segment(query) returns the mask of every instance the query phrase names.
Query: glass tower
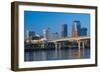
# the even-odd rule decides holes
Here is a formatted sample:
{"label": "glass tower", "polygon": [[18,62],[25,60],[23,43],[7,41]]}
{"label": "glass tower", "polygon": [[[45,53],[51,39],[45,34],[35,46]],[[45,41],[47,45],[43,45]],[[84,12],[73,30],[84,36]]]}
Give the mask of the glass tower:
{"label": "glass tower", "polygon": [[80,29],[81,31],[81,26],[80,21],[75,21],[77,20],[73,21],[72,30],[71,36],[73,37],[77,37],[80,36],[81,32]]}
{"label": "glass tower", "polygon": [[61,37],[63,37],[63,38],[68,36],[68,29],[67,24],[63,24],[62,26],[61,24]]}

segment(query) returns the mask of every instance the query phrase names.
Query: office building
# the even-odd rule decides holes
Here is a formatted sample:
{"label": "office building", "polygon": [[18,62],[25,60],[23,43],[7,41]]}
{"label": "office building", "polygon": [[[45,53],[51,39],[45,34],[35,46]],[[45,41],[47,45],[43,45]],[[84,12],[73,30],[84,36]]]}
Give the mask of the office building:
{"label": "office building", "polygon": [[27,30],[26,35],[27,39],[31,38],[31,39],[35,36],[35,32],[33,31],[31,31]]}
{"label": "office building", "polygon": [[76,37],[80,36],[81,32],[80,33],[81,27],[80,21],[75,21],[77,20],[73,21],[71,34],[72,37]]}
{"label": "office building", "polygon": [[43,30],[43,36],[45,40],[50,40],[50,29],[48,28],[44,29]]}
{"label": "office building", "polygon": [[80,36],[87,36],[87,28],[83,27],[84,28],[81,28],[80,32]]}
{"label": "office building", "polygon": [[59,39],[59,35],[58,32],[54,32],[56,33],[51,33],[50,39],[53,40]]}
{"label": "office building", "polygon": [[61,37],[63,38],[68,36],[68,29],[67,24],[62,24],[61,27]]}

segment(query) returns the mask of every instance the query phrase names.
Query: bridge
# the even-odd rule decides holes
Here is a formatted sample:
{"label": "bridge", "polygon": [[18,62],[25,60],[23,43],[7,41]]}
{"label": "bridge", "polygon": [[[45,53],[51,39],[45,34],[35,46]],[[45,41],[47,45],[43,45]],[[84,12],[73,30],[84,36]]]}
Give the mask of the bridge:
{"label": "bridge", "polygon": [[67,41],[73,41],[86,40],[91,38],[88,36],[82,36],[80,37],[67,37],[54,40],[47,41],[50,42],[54,42]]}
{"label": "bridge", "polygon": [[[72,42],[73,43],[73,42],[76,42],[77,44],[79,55],[80,56],[80,49],[82,48],[84,50],[85,49],[85,45],[89,44],[89,47],[90,47],[90,36],[80,36],[80,37],[66,37],[66,38],[60,38],[61,39],[51,40],[51,41],[48,41],[49,43],[54,43],[55,44],[55,48],[57,50],[61,49],[62,46],[66,45],[67,42]],[[72,44],[69,44],[69,46],[71,46],[72,47]],[[81,47],[82,44],[82,47]],[[83,51],[83,52],[85,52]]]}
{"label": "bridge", "polygon": [[70,47],[74,46],[72,44],[68,44],[68,42],[74,43],[72,42],[74,42],[78,44],[77,46],[79,50],[81,48],[81,44],[82,44],[82,48],[85,48],[85,44],[89,44],[89,45],[91,44],[87,42],[90,42],[90,36],[79,36],[77,37],[70,37],[60,38],[53,40],[46,40],[42,38],[43,39],[37,40],[28,40],[28,42],[30,42],[35,45],[36,44],[40,46],[40,48],[47,48],[51,47],[52,49],[52,44],[51,46],[50,43],[53,43],[54,48],[53,46],[53,48],[58,49],[59,49],[65,46],[65,45],[72,46]]}
{"label": "bridge", "polygon": [[[70,37],[62,38],[54,40],[51,40],[47,42],[50,43],[54,43],[55,45],[55,49],[59,49],[66,44],[64,43],[67,42],[73,42],[71,43],[76,42],[78,45],[77,46],[80,52],[80,48],[83,48],[84,49],[85,48],[85,44],[89,44],[90,46],[90,36],[81,36],[79,37]],[[70,43],[69,46],[72,46]],[[82,47],[81,46],[82,43]]]}
{"label": "bridge", "polygon": [[[62,47],[64,47],[65,46],[65,50],[67,47],[66,46],[73,47],[73,46],[77,47],[78,51],[80,57],[80,51],[81,51],[81,47],[84,50],[85,49],[85,47],[88,44],[90,48],[90,36],[66,37],[65,38],[59,38],[54,40],[44,40],[44,38],[41,39],[40,40],[28,40],[28,42],[31,42],[33,44],[33,46],[36,45],[40,46],[38,47],[38,50],[40,47],[41,49],[51,49],[52,48],[54,49],[55,48],[55,50],[57,52],[57,51],[60,51],[60,49],[62,49]],[[71,44],[70,43],[77,43],[77,45],[75,44],[75,45]],[[36,47],[32,47],[36,49]],[[69,43],[69,42],[71,42]],[[54,46],[52,47],[52,46]],[[84,51],[83,52],[84,52]]]}

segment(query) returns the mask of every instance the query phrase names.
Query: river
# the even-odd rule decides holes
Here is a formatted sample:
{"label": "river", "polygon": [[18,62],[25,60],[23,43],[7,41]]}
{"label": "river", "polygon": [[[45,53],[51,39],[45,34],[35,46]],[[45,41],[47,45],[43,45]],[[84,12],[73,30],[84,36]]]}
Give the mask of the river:
{"label": "river", "polygon": [[25,51],[24,56],[24,60],[25,62],[34,61],[41,61],[54,60],[63,60],[76,59],[83,59],[90,58],[90,50],[91,49],[87,48],[82,49],[82,47],[80,50],[76,48],[67,48],[65,49],[59,49],[49,50],[45,50],[31,51]]}

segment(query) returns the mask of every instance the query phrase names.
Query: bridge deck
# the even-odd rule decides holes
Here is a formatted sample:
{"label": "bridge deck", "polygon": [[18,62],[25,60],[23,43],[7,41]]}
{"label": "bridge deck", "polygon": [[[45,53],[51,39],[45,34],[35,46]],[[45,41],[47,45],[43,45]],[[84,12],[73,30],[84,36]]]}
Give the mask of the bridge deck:
{"label": "bridge deck", "polygon": [[90,39],[90,36],[84,36],[80,37],[70,37],[62,38],[54,40],[48,41],[51,42],[55,42],[64,41],[68,41],[81,40]]}

